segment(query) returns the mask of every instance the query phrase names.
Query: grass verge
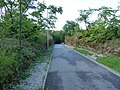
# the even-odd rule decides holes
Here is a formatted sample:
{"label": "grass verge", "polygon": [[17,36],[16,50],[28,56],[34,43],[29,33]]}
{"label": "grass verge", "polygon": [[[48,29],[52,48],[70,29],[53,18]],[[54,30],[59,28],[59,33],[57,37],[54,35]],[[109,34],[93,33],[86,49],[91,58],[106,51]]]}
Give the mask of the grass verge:
{"label": "grass verge", "polygon": [[85,55],[92,55],[92,54],[85,50],[81,49],[77,47],[74,47],[73,49]]}
{"label": "grass verge", "polygon": [[108,56],[104,57],[98,57],[96,60],[101,63],[119,72],[120,72],[120,57],[114,56]]}
{"label": "grass verge", "polygon": [[[97,57],[96,60],[97,61],[109,67],[118,72],[120,72],[120,57],[116,56],[106,56],[104,57]],[[74,49],[79,52],[85,55],[92,55],[92,54],[85,50],[81,49],[77,47],[74,48]]]}

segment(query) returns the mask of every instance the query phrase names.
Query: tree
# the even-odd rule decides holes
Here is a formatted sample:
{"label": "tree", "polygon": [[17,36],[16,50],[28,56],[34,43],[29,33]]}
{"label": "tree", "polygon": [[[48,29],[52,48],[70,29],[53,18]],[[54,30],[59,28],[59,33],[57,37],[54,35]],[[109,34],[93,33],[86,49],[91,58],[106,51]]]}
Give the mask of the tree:
{"label": "tree", "polygon": [[79,24],[74,21],[67,21],[65,25],[63,26],[63,30],[65,34],[71,36],[75,33],[76,29],[77,26],[78,28]]}
{"label": "tree", "polygon": [[107,36],[107,39],[111,39],[113,37],[119,37],[119,27],[120,23],[117,15],[115,14],[119,11],[117,10],[113,10],[112,8],[108,7],[102,7],[98,9],[99,13],[98,15],[98,19],[103,22],[104,22],[104,27],[105,27],[104,31]]}
{"label": "tree", "polygon": [[90,9],[88,10],[79,10],[79,15],[81,16],[76,19],[80,22],[84,22],[87,30],[88,30],[88,26],[90,26],[89,14],[90,16],[93,12],[94,11],[97,9]]}
{"label": "tree", "polygon": [[61,34],[62,36],[61,31],[54,31],[52,34],[54,41],[55,44],[59,44],[62,43],[61,36]]}

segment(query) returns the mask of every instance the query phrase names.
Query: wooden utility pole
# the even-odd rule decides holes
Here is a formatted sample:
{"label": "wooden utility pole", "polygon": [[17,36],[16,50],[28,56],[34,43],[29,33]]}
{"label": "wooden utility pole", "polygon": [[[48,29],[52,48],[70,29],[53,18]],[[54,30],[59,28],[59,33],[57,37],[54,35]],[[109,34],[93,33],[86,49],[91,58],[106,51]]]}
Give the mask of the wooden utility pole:
{"label": "wooden utility pole", "polygon": [[[48,50],[49,47],[49,32],[48,31],[49,27],[47,28],[46,29],[46,46]],[[47,10],[47,21],[48,19],[48,8]],[[43,0],[43,3],[45,3],[45,0]]]}
{"label": "wooden utility pole", "polygon": [[[47,29],[47,36],[46,34],[47,38],[47,50],[49,47],[49,31],[48,33],[49,26]],[[47,20],[48,18],[48,9],[47,11]]]}
{"label": "wooden utility pole", "polygon": [[20,12],[20,20],[19,24],[20,28],[19,33],[20,37],[19,38],[19,44],[21,49],[22,47],[22,9],[21,4],[22,4],[21,0],[20,0],[19,4],[20,2],[20,8],[19,6]]}

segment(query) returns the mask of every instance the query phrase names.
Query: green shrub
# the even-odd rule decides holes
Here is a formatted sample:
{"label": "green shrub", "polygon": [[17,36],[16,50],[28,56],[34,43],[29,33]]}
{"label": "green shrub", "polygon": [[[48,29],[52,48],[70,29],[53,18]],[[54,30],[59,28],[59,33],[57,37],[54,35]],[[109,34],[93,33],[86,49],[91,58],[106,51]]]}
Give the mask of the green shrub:
{"label": "green shrub", "polygon": [[19,62],[17,61],[18,59],[18,54],[17,53],[12,51],[13,50],[8,47],[4,46],[2,47],[0,47],[0,72],[1,70],[0,75],[0,86],[1,86],[7,83],[11,82],[11,81],[15,76],[15,72],[19,67]]}
{"label": "green shrub", "polygon": [[3,89],[4,86],[5,88],[9,86],[7,85],[12,82],[12,83],[16,82],[17,78],[20,78],[20,76],[23,70],[24,71],[26,69],[35,58],[33,58],[33,49],[30,47],[24,47],[20,50],[18,46],[18,43],[16,41],[18,40],[10,40],[6,39],[8,40],[0,40],[0,44],[1,42],[0,47],[0,89]]}
{"label": "green shrub", "polygon": [[116,45],[120,45],[120,38],[116,39],[118,38],[116,38],[110,41],[112,42],[109,43]]}
{"label": "green shrub", "polygon": [[[41,60],[42,63],[41,57],[45,56],[45,54],[46,48],[44,48],[46,45],[46,37],[45,33],[43,34],[44,33],[40,33],[37,35],[33,38],[33,37],[27,41],[28,40],[22,40],[22,45],[24,46],[20,49],[19,45],[19,41],[16,39],[10,39],[12,38],[8,39],[7,38],[5,39],[0,39],[0,90],[2,90],[4,88],[8,89],[13,87],[9,84],[11,83],[14,84],[20,80],[18,79],[23,79],[29,75],[29,73],[24,73],[25,70],[29,68],[29,67],[33,61]],[[53,39],[51,38],[50,38],[51,40]]]}

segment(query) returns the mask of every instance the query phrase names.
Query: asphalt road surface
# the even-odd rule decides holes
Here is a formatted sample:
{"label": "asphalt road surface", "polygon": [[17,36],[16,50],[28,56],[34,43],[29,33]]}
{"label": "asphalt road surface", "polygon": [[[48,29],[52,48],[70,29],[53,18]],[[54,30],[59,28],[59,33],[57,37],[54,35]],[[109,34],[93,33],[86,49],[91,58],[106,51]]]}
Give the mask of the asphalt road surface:
{"label": "asphalt road surface", "polygon": [[87,58],[77,53],[73,50],[72,49],[65,46],[64,45],[56,44],[54,48],[53,56],[48,73],[45,85],[44,90],[120,90],[120,77],[119,77],[107,70],[102,67],[91,61]]}

